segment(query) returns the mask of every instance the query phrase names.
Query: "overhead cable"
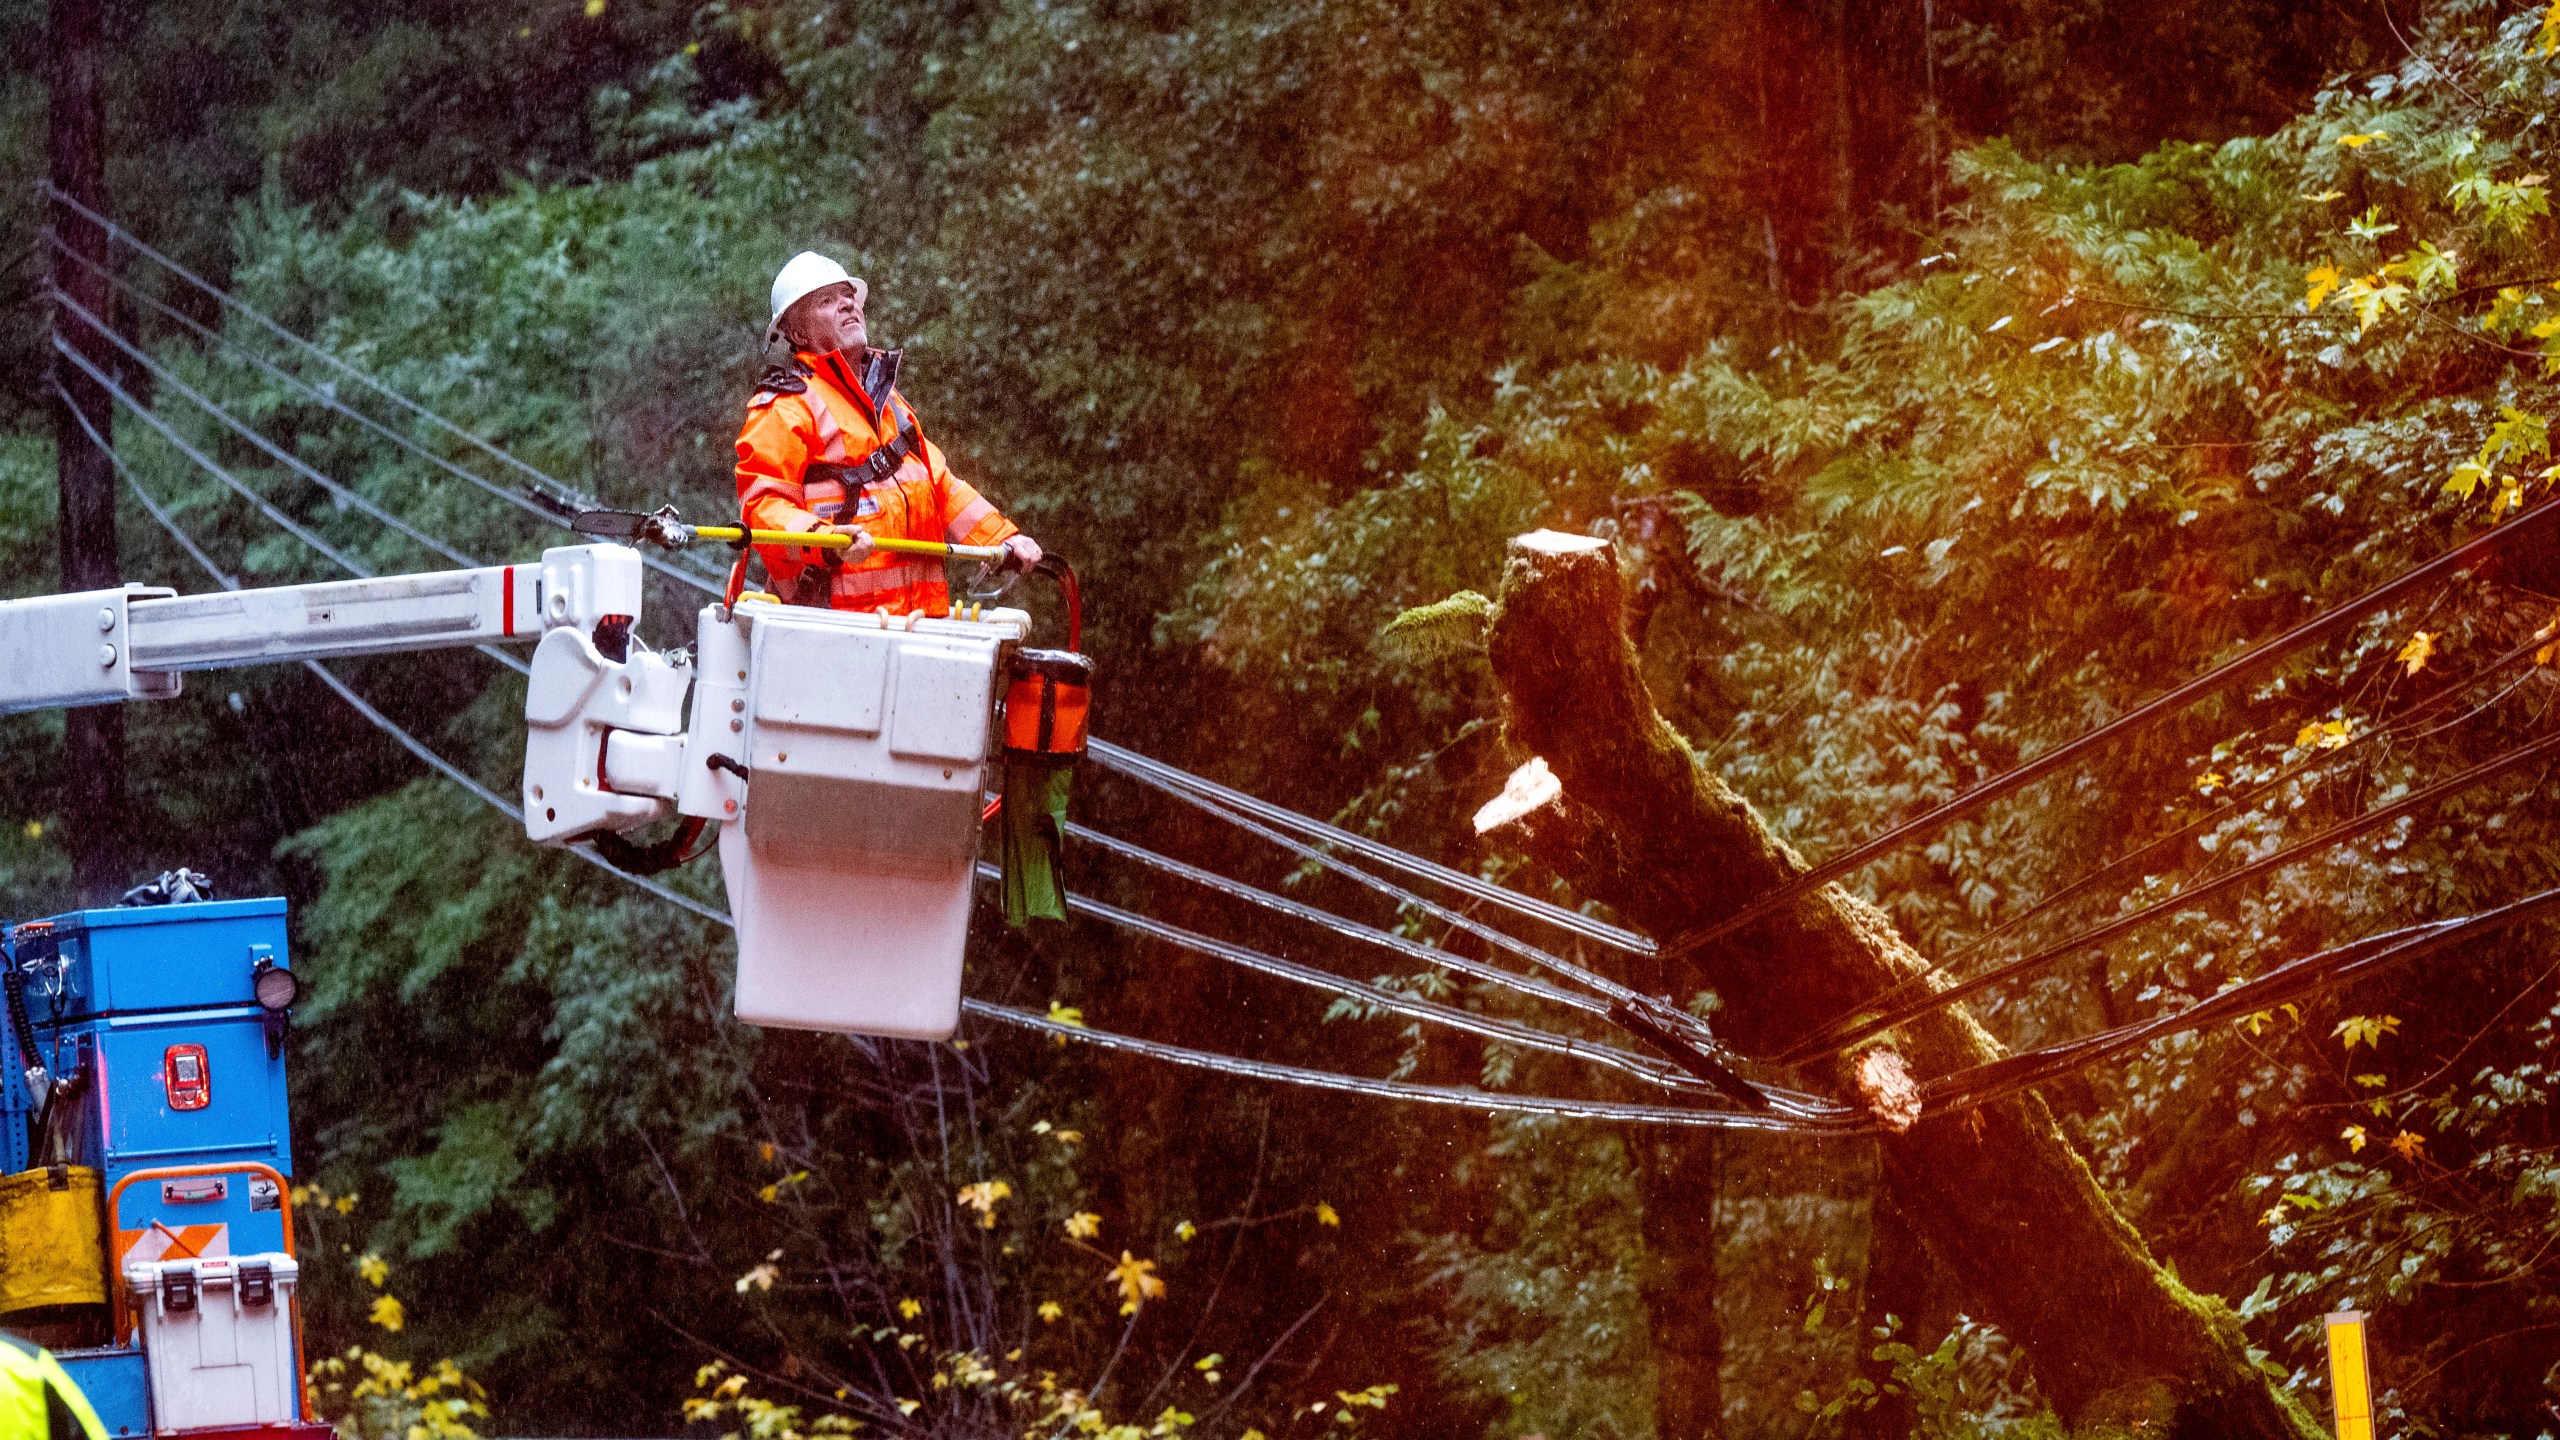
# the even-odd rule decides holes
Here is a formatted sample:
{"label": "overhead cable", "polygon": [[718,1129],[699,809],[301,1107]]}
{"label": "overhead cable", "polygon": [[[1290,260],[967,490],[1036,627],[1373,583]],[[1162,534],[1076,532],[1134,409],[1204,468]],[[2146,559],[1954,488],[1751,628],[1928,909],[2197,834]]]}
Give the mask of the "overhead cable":
{"label": "overhead cable", "polygon": [[[1071,892],[1066,894],[1069,911],[1241,968],[1333,994],[1358,1004],[1510,1044],[1598,1064],[1666,1088],[1703,1093],[1710,1088],[1661,1060],[1589,1040],[1561,1035],[1521,1023],[1472,1012],[1343,977],[1241,945],[1209,937]],[[1783,1112],[1812,1121],[1853,1124],[1861,1113],[1826,1098],[1792,1091],[1766,1091]],[[977,870],[982,880],[1001,880],[1001,871],[982,861]]]}
{"label": "overhead cable", "polygon": [[[521,811],[435,752],[394,723],[315,660],[299,662],[368,720],[389,733],[415,756],[521,824]],[[96,442],[143,509],[177,544],[226,591],[238,592],[242,587],[238,578],[222,568],[150,493],[112,447],[107,444],[66,393],[61,396],[91,441]]]}
{"label": "overhead cable", "polygon": [[2112,860],[2095,867],[1939,959],[1935,964],[1894,984],[1864,1004],[1841,1013],[1821,1028],[1828,1033],[1859,1015],[1900,1001],[1901,997],[1924,990],[1934,980],[2037,918],[2110,881],[2140,872],[2146,864],[2236,815],[2258,798],[2291,781],[2349,760],[2367,743],[2407,734],[2416,724],[2481,683],[2550,643],[2551,635],[2546,630],[2474,670],[2468,677],[2443,687],[2388,722],[2363,728],[2334,749],[2315,749],[2266,778],[2235,787],[2227,798],[2181,827],[2144,842]]}
{"label": "overhead cable", "polygon": [[2339,632],[2370,613],[2455,574],[2560,517],[2560,496],[2537,504],[2504,523],[2351,598],[2323,610],[2219,666],[2104,723],[1796,875],[1728,917],[1674,938],[1669,948],[1684,955],[1763,918],[1919,838],[2086,757],[2105,746],[2267,668],[2298,649]]}
{"label": "overhead cable", "polygon": [[[110,236],[249,321],[440,430],[527,476],[552,503],[546,504],[455,466],[457,473],[485,491],[555,526],[567,528],[569,521],[561,511],[596,508],[593,502],[575,489],[456,424],[266,315],[263,311],[200,276],[113,221],[48,183],[42,188],[52,198],[104,228]],[[644,563],[666,575],[706,593],[720,593],[720,585],[700,575],[644,553]]]}
{"label": "overhead cable", "polygon": [[[66,293],[56,289],[51,292],[54,302],[121,350],[160,383],[172,389],[277,462],[351,506],[431,552],[458,565],[470,566],[476,563],[452,547],[420,531],[351,488],[317,470],[179,378],[172,370],[106,325]],[[76,350],[57,334],[56,348],[72,354]]]}
{"label": "overhead cable", "polygon": [[1445,886],[1470,898],[1555,927],[1581,938],[1634,956],[1652,955],[1657,947],[1651,938],[1506,888],[1236,790],[1097,738],[1089,743],[1089,752],[1105,765],[1170,790],[1210,798],[1235,811],[1350,852],[1372,862]]}
{"label": "overhead cable", "polygon": [[1850,1026],[1845,1032],[1811,1037],[1772,1059],[1775,1064],[1796,1064],[1846,1050],[1885,1031],[2114,938],[2176,911],[2190,908],[2226,890],[2352,840],[2508,772],[2560,754],[2560,731],[2506,752],[2388,804],[2363,813],[2239,867],[1946,988]]}
{"label": "overhead cable", "polygon": [[1107,757],[1104,763],[1339,876],[1426,914],[1611,1000],[1641,1005],[1652,1000],[1627,986],[1366,871],[1258,821],[1201,791],[1191,791],[1156,772],[1157,761],[1142,769]]}
{"label": "overhead cable", "polygon": [[[332,562],[361,578],[374,578],[374,572],[294,519],[170,427],[85,356],[55,336],[55,349],[189,460],[256,507],[266,518]],[[57,379],[54,389],[73,415],[80,416],[81,427],[121,472],[124,465],[108,440],[97,433]],[[486,643],[473,647],[521,675],[530,675],[529,665],[512,654]]]}
{"label": "overhead cable", "polygon": [[1248,885],[1225,875],[1168,857],[1070,820],[1064,830],[1071,839],[1268,910],[1320,926],[1346,938],[1368,943],[1418,962],[1440,968],[1532,998],[1606,1017],[1610,1002],[1483,962]]}
{"label": "overhead cable", "polygon": [[[1770,1132],[1850,1133],[1865,1126],[1862,1119],[1847,1117],[1827,1123],[1787,1114],[1766,1114],[1541,1097],[1363,1078],[1214,1054],[1064,1023],[969,998],[963,1008],[980,1017],[1184,1065],[1297,1086],[1483,1111]],[[444,777],[459,784],[480,801],[521,824],[521,810],[434,751],[314,661],[303,664],[362,716]],[[117,467],[151,516],[225,589],[238,590],[239,580],[220,568],[118,460]],[[658,883],[619,870],[583,849],[572,847],[572,853],[615,876],[713,923],[734,928],[732,917]],[[1133,921],[1155,933],[1173,928],[1084,900],[1087,911],[1120,924]],[[1358,998],[1370,1004],[1405,998],[1368,990]],[[1588,1044],[1568,1041],[1582,1058],[1597,1058]]]}
{"label": "overhead cable", "polygon": [[[154,296],[145,289],[68,246],[48,231],[46,237],[59,253],[98,274],[116,291],[141,303],[205,341],[248,363],[268,379],[306,400],[351,421],[426,463],[527,510],[553,525],[566,525],[568,521],[515,492],[495,485],[410,436],[385,425],[332,393],[291,374],[227,332],[210,327]],[[708,581],[643,551],[643,561],[673,579],[708,593],[717,593]]]}
{"label": "overhead cable", "polygon": [[[1195,794],[1206,795],[1270,822],[1344,848],[1368,859],[1605,946],[1640,956],[1654,952],[1650,938],[1505,888],[1258,799],[1099,739],[1090,747],[1098,758]],[[201,276],[86,204],[47,187],[49,192],[131,249],[254,325],[447,434],[457,438],[585,509],[593,503],[565,484],[431,410],[409,396],[286,327],[255,306]],[[322,390],[292,378],[226,334],[210,330],[109,272],[109,283],[250,359],[268,377],[484,490],[556,526],[568,523],[556,509],[454,464]],[[644,553],[644,563],[704,593],[721,593],[719,584]],[[96,264],[47,235],[50,244],[93,268]],[[513,668],[524,668],[510,656],[502,656]]]}
{"label": "overhead cable", "polygon": [[2553,887],[2473,915],[2414,927],[2288,962],[2258,977],[2185,1008],[2074,1041],[1980,1065],[1922,1086],[1924,1107],[1942,1095],[1959,1096],[1966,1109],[2052,1081],[2158,1039],[2266,1010],[2315,993],[2341,988],[2388,967],[2403,964],[2560,907],[2560,887]]}
{"label": "overhead cable", "polygon": [[[2286,999],[2341,985],[2496,926],[2514,923],[2560,902],[2559,887],[2491,912],[2418,926],[2298,960],[2180,1011],[2076,1041],[1995,1061],[1928,1082],[1924,1089],[1924,1115],[1960,1112],[2076,1071],[2154,1039],[2282,1003]],[[963,1011],[980,1018],[1206,1071],[1300,1087],[1475,1111],[1771,1133],[1846,1135],[1876,1128],[1862,1116],[1829,1123],[1787,1114],[1577,1100],[1358,1077],[1230,1056],[1118,1034],[964,997]],[[315,662],[304,662],[367,720],[483,803],[519,821],[521,812],[356,695]],[[581,848],[571,852],[613,876],[707,921],[735,929],[731,916],[660,884],[619,870]],[[227,590],[239,587],[143,488],[121,461],[116,466],[153,518]]]}

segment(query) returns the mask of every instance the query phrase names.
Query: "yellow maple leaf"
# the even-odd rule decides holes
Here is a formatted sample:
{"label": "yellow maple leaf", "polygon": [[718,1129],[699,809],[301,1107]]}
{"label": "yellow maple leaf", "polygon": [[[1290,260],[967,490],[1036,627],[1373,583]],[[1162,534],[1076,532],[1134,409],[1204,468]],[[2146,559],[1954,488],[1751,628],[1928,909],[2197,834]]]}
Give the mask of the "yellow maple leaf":
{"label": "yellow maple leaf", "polygon": [[1082,1028],[1084,1024],[1083,1013],[1080,1008],[1067,1006],[1052,1000],[1047,1018],[1056,1023],[1071,1027]]}
{"label": "yellow maple leaf", "polygon": [[2403,665],[2408,676],[2414,676],[2422,670],[2435,652],[2435,636],[2433,632],[2419,631],[2414,634],[2395,655],[2396,662]]}
{"label": "yellow maple leaf", "polygon": [[1064,1221],[1064,1229],[1069,1237],[1075,1239],[1089,1239],[1098,1236],[1102,1217],[1092,1212],[1077,1212]]}
{"label": "yellow maple leaf", "polygon": [[979,1212],[981,1229],[993,1229],[996,1223],[995,1204],[1013,1194],[1009,1182],[1000,1179],[961,1187],[957,1194],[958,1202]]}
{"label": "yellow maple leaf", "polygon": [[1165,1283],[1154,1274],[1155,1262],[1137,1258],[1124,1249],[1119,1261],[1112,1267],[1109,1278],[1118,1285],[1124,1300],[1124,1313],[1130,1313],[1147,1299],[1163,1297],[1166,1293]]}
{"label": "yellow maple leaf", "polygon": [[2360,1153],[2368,1142],[2368,1136],[2364,1126],[2349,1124],[2339,1136],[2349,1144],[2351,1153]]}
{"label": "yellow maple leaf", "polygon": [[2227,778],[2217,770],[2210,770],[2192,780],[2193,788],[2200,794],[2209,796],[2228,784]]}
{"label": "yellow maple leaf", "polygon": [[387,1263],[377,1254],[369,1251],[360,1257],[356,1263],[359,1274],[370,1284],[376,1288],[382,1287],[386,1280],[388,1271]]}
{"label": "yellow maple leaf", "polygon": [[1338,1228],[1340,1224],[1340,1217],[1337,1211],[1328,1203],[1319,1202],[1315,1208],[1315,1217],[1320,1225]]}
{"label": "yellow maple leaf", "polygon": [[1187,1219],[1178,1223],[1175,1229],[1178,1239],[1187,1242],[1194,1238],[1198,1232],[1195,1224]]}
{"label": "yellow maple leaf", "polygon": [[901,1318],[914,1319],[921,1315],[923,1307],[919,1301],[912,1298],[902,1298],[896,1306]]}
{"label": "yellow maple leaf", "polygon": [[342,1216],[349,1215],[359,1202],[357,1194],[351,1193],[338,1197],[330,1206],[338,1214]]}
{"label": "yellow maple leaf", "polygon": [[1064,1308],[1056,1301],[1043,1301],[1037,1308],[1037,1314],[1044,1323],[1053,1323],[1062,1317]]}
{"label": "yellow maple leaf", "polygon": [[368,1318],[374,1324],[387,1331],[396,1333],[402,1330],[405,1324],[405,1309],[395,1296],[384,1294],[376,1298],[371,1307]]}
{"label": "yellow maple leaf", "polygon": [[2306,274],[2307,293],[2303,306],[2306,312],[2316,312],[2343,282],[2344,277],[2333,264],[2323,264]]}
{"label": "yellow maple leaf", "polygon": [[2356,149],[2369,144],[2384,141],[2389,138],[2387,132],[2372,132],[2352,133],[2338,137],[2335,143],[2345,148]]}
{"label": "yellow maple leaf", "polygon": [[2414,1162],[2420,1156],[2424,1142],[2424,1137],[2403,1128],[2389,1143],[2389,1147],[2404,1160]]}

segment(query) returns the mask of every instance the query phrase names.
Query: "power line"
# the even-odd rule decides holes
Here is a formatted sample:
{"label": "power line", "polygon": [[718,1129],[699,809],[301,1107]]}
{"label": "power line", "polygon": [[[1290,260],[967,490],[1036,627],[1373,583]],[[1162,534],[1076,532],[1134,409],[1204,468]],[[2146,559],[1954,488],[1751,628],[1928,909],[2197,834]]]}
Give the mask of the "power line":
{"label": "power line", "polygon": [[[96,211],[47,185],[46,192],[100,226],[111,236],[247,320],[433,426],[527,476],[555,504],[548,506],[454,466],[457,474],[486,491],[555,526],[567,528],[568,522],[556,507],[589,510],[596,505],[576,489],[530,465],[479,436],[451,422],[330,351],[302,337],[237,296],[210,282]],[[706,593],[721,593],[721,586],[701,576],[644,553],[643,561],[667,576]]]}
{"label": "power line", "polygon": [[[963,1003],[972,1014],[1180,1064],[1301,1086],[1425,1103],[1503,1112],[1767,1131],[1846,1133],[1865,1127],[1863,1119],[1837,1106],[1825,1118],[1557,1099],[1354,1077],[1220,1055],[1055,1022],[1024,1012],[969,999]],[[1448,1010],[1450,1014],[1430,1016],[1440,1023],[1463,1023],[1481,1033],[1639,1072],[1648,1059],[1360,986],[1341,986],[1363,1002],[1411,1013]],[[408,732],[315,661],[301,663],[364,718],[438,773],[520,825],[522,811]],[[1317,971],[1185,932],[1079,896],[1072,898],[1087,914],[1302,983],[1335,980]],[[143,487],[112,449],[92,430],[149,515],[227,591],[241,588]],[[661,885],[619,870],[591,853],[573,846],[570,853],[702,918],[734,929],[730,916]]]}
{"label": "power line", "polygon": [[[1070,910],[1200,955],[1339,996],[1356,1003],[1495,1040],[1602,1065],[1666,1088],[1697,1092],[1709,1092],[1711,1088],[1665,1062],[1594,1041],[1565,1036],[1514,1021],[1479,1014],[1351,980],[1251,948],[1208,937],[1071,892],[1066,899]],[[1852,1124],[1859,1113],[1825,1097],[1763,1089],[1785,1112],[1807,1120]],[[982,861],[978,873],[982,879],[999,880],[1002,872]]]}
{"label": "power line", "polygon": [[[1618,1003],[1647,1007],[1653,998],[1387,880],[1368,873],[1220,802],[1205,785],[1195,790],[1162,772],[1182,773],[1148,760],[1116,746],[1116,755],[1098,756],[1104,764],[1357,884],[1422,911],[1451,926]],[[1257,809],[1278,809],[1256,800]],[[1312,823],[1283,810],[1302,824]]]}
{"label": "power line", "polygon": [[[291,374],[231,335],[203,324],[129,281],[72,250],[48,231],[44,237],[62,254],[99,273],[113,289],[145,305],[205,341],[248,363],[271,381],[339,416],[353,421],[371,433],[452,476],[459,478],[558,527],[567,523],[560,516],[506,488],[494,484],[411,437],[380,422],[327,391]],[[715,587],[685,570],[644,553],[643,560],[669,577],[710,593],[718,593]]]}
{"label": "power line", "polygon": [[[355,491],[314,468],[184,382],[174,372],[99,320],[96,316],[62,291],[51,292],[57,304],[79,319],[150,373],[156,380],[174,390],[229,429],[290,470],[438,556],[459,565],[469,566],[476,563],[450,546],[425,534]],[[56,347],[72,354],[67,342],[57,335]]]}
{"label": "power line", "polygon": [[2192,907],[2228,889],[2354,839],[2524,765],[2560,755],[2560,732],[2499,755],[2400,799],[2354,817],[2240,867],[1920,999],[1904,1004],[1834,1035],[1817,1035],[1774,1058],[1773,1063],[1792,1064],[1841,1052],[1883,1032],[2140,927],[2167,914]]}
{"label": "power line", "polygon": [[1069,838],[1246,902],[1332,931],[1347,938],[1371,944],[1427,965],[1448,970],[1528,997],[1605,1017],[1610,1007],[1608,1002],[1337,915],[1314,906],[1265,891],[1216,872],[1167,857],[1070,820],[1065,829]]}
{"label": "power line", "polygon": [[1241,792],[1108,742],[1094,739],[1088,747],[1093,756],[1107,766],[1160,786],[1210,798],[1231,809],[1348,851],[1370,861],[1442,885],[1475,899],[1630,955],[1647,956],[1656,952],[1653,939],[1511,890]]}
{"label": "power line", "polygon": [[[362,578],[373,578],[374,571],[342,552],[303,525],[185,439],[93,363],[56,336],[54,348],[107,391],[109,395],[190,460],[256,507],[265,517],[332,562]],[[529,676],[529,666],[513,655],[487,643],[473,647],[520,674]],[[120,470],[123,464],[111,445],[83,418],[81,427]],[[55,388],[59,395],[64,389],[57,380]]]}
{"label": "power line", "polygon": [[[2111,879],[2123,877],[2171,849],[2233,816],[2258,798],[2301,776],[2344,762],[2371,741],[2407,734],[2414,726],[2473,687],[2549,643],[2548,632],[2538,634],[2475,670],[2469,677],[2440,689],[2388,723],[2365,728],[2334,749],[2313,751],[2262,780],[2238,787],[2221,803],[2181,827],[2143,843],[2115,859],[2087,871],[2069,883],[1940,959],[1937,963],[1890,986],[1868,1001],[1836,1015],[1815,1033],[1822,1034],[1839,1029],[1860,1014],[1897,1003],[1902,996],[1924,990],[1929,983],[2000,938]],[[2460,723],[2467,715],[2446,724]]]}
{"label": "power line", "polygon": [[2520,513],[2517,517],[2348,600],[2335,604],[2212,670],[1927,811],[1798,874],[1725,919],[1692,929],[1666,947],[1675,955],[1685,955],[1775,911],[1897,849],[2085,757],[2109,743],[2177,712],[2435,581],[2447,578],[2560,516],[2560,498],[2552,498]]}
{"label": "power line", "polygon": [[[1382,880],[1358,871],[1247,817],[1253,815],[1350,850],[1382,864],[1456,888],[1481,901],[1555,925],[1577,935],[1633,953],[1649,953],[1652,944],[1642,937],[1515,893],[1230,790],[1117,747],[1097,745],[1105,762],[1120,761],[1117,767],[1317,863],[1432,914],[1461,929],[1629,1003],[1651,1001],[1634,992]],[[2508,923],[2560,896],[2557,890],[2463,921],[2437,922],[2426,939],[2367,954],[2380,938],[2289,964],[2188,1009],[2097,1036],[1971,1068],[1932,1083],[1931,1095],[1945,1108],[1965,1108],[2042,1080],[2004,1078],[2031,1074],[2052,1078],[2144,1041],[2142,1037],[2175,1032],[2161,1027],[2192,1028],[2247,1002],[2262,1001],[2267,993],[2308,993],[2307,987],[2339,983],[2417,953],[2432,953],[2437,935],[2446,943],[2481,926]],[[1803,1118],[1511,1096],[1460,1088],[1419,1086],[1405,1082],[1375,1081],[1217,1055],[1068,1025],[972,1000],[965,1003],[972,1014],[1226,1073],[1415,1101],[1527,1113],[1769,1130],[1808,1128]],[[2540,521],[2560,504],[2554,500],[2525,513],[2514,526],[2481,537],[2366,594],[2315,617],[2220,668],[2050,753],[1860,847],[1869,857],[1899,839],[2019,788],[2100,740],[2175,708],[2298,646],[2338,628],[2437,573],[2474,558]],[[420,415],[547,484],[548,477],[411,401],[185,270],[97,214],[63,198],[139,250],[276,333]],[[313,662],[304,662],[366,718],[400,740],[412,753],[505,814],[517,815],[515,808],[412,737]],[[177,447],[257,503],[260,511],[335,559],[348,563],[215,465],[75,354],[72,358]],[[593,854],[573,849],[582,859],[710,921],[727,924],[727,916],[653,882],[616,870]],[[119,461],[118,467],[153,517],[173,534],[194,558],[229,587],[238,583],[229,579],[146,493]],[[1323,973],[1197,936],[1188,938],[1312,975]],[[1700,944],[1757,916],[1748,911],[1713,931],[1682,938],[1683,947]],[[1823,875],[1818,868],[1790,882],[1798,896],[1844,871]],[[1791,898],[1782,888],[1759,901],[1760,914]],[[237,420],[188,390],[187,395],[239,429]],[[1863,861],[1855,850],[1826,864],[1852,868]],[[85,310],[78,310],[81,318],[123,344]],[[82,427],[112,458],[113,450],[93,428]],[[2203,889],[2178,898],[2189,904],[2204,897]],[[1172,931],[1142,917],[1126,916],[1142,925]],[[699,578],[679,574],[677,578],[709,590]],[[2378,823],[2381,811],[2350,824]],[[250,437],[271,453],[277,453],[253,432]],[[1358,996],[1365,1003],[1373,1003],[1374,991]],[[147,357],[136,357],[165,375]],[[2236,880],[2238,873],[2211,884]]]}
{"label": "power line", "polygon": [[2523,921],[2560,906],[2560,887],[2553,887],[2474,915],[2412,927],[2298,959],[2179,1011],[2122,1026],[2079,1040],[1972,1067],[1945,1081],[1923,1086],[1924,1104],[1942,1093],[1960,1093],[1966,1106],[1982,1104],[2057,1079],[2156,1040],[2344,986],[2390,966],[2431,955],[2460,942]]}
{"label": "power line", "polygon": [[[2560,903],[2560,886],[2488,912],[2408,928],[2294,961],[2185,1009],[2074,1041],[1978,1065],[1928,1083],[1924,1090],[1924,1114],[1944,1115],[1969,1109],[2075,1072],[2149,1041],[2352,982],[2385,966],[2429,954],[2472,935],[2517,922]],[[1218,1054],[1098,1030],[964,997],[963,1010],[977,1017],[1217,1073],[1303,1087],[1486,1112],[1780,1133],[1854,1134],[1874,1128],[1863,1116],[1826,1122],[1795,1115],[1562,1099],[1364,1078]],[[316,662],[303,662],[361,715],[478,800],[520,822],[520,812],[356,695]],[[143,488],[120,460],[116,466],[153,518],[227,590],[239,587]],[[729,916],[653,882],[618,870],[587,851],[572,849],[581,859],[701,918],[735,929]]]}

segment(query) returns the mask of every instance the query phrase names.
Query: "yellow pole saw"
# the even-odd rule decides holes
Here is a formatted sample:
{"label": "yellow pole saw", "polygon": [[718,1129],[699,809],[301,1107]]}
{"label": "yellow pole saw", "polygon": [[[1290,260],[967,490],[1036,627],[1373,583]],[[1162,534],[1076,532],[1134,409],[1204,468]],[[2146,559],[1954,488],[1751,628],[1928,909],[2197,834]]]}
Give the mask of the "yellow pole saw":
{"label": "yellow pole saw", "polygon": [[[604,509],[581,511],[571,522],[571,528],[578,533],[629,543],[649,543],[668,549],[686,549],[705,541],[737,547],[749,545],[784,545],[833,550],[849,549],[854,537],[840,533],[775,531],[728,526],[694,525],[682,521],[671,505],[653,513]],[[994,563],[1004,559],[1003,547],[962,545],[906,538],[874,536],[871,541],[879,550],[895,553],[935,556]]]}

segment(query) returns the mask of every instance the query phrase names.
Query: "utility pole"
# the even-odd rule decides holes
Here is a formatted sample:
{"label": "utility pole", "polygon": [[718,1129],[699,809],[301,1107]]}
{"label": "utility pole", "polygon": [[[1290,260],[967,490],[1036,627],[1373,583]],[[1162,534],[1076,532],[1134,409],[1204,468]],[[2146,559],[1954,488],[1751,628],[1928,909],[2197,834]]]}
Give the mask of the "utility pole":
{"label": "utility pole", "polygon": [[[112,438],[113,410],[104,389],[57,356],[51,367],[63,390],[52,397],[58,460],[60,580],[64,591],[104,589],[122,584],[115,521],[114,473],[107,457],[82,426],[83,417],[100,437]],[[122,706],[97,704],[67,711],[62,796],[79,899],[85,905],[111,903],[125,887],[126,736]],[[54,190],[102,215],[108,213],[104,182],[105,110],[102,70],[103,0],[49,0],[50,176]],[[61,247],[89,265],[55,251],[47,256],[52,285],[94,315],[110,316],[108,237],[102,227],[57,198],[50,205],[50,227]],[[115,363],[105,340],[57,306],[53,333],[110,374]]]}

